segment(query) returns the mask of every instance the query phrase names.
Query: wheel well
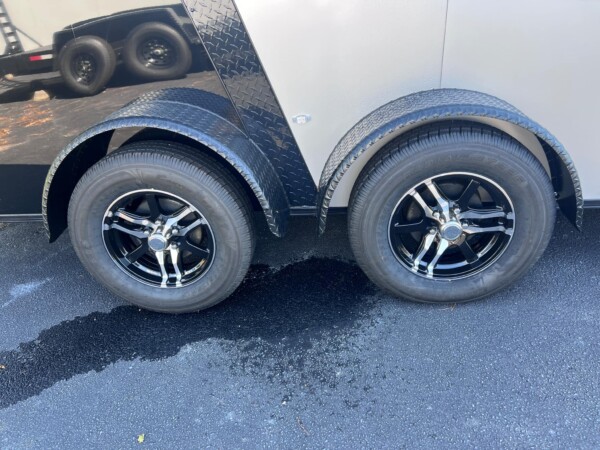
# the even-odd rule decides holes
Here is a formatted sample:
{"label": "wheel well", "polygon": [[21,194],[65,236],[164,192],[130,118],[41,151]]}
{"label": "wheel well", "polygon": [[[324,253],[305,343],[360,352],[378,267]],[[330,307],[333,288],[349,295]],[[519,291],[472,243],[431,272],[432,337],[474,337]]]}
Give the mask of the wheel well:
{"label": "wheel well", "polygon": [[[502,99],[480,92],[461,89],[448,89],[444,88],[418,92],[399,98],[381,106],[364,117],[351,128],[340,140],[330,155],[321,173],[318,198],[319,218],[319,232],[323,233],[326,227],[327,211],[343,179],[350,178],[344,188],[347,196],[360,169],[355,169],[354,177],[344,177],[358,159],[362,167],[367,158],[363,157],[365,153],[373,155],[379,148],[406,130],[419,126],[447,120],[458,120],[465,119],[481,123],[489,122],[496,129],[510,135],[510,130],[516,131],[516,139],[524,144],[529,151],[543,161],[539,147],[540,145],[547,162],[546,169],[550,176],[558,204],[566,217],[577,229],[581,229],[583,216],[583,197],[579,177],[572,158],[559,140],[545,128]],[[333,206],[340,206],[339,195]],[[533,139],[525,130],[534,135]],[[531,146],[527,142],[535,142]]]}
{"label": "wheel well", "polygon": [[126,140],[124,144],[118,147],[131,143],[150,140],[160,140],[183,144],[198,150],[198,156],[209,158],[217,162],[235,178],[252,204],[253,210],[258,211],[263,210],[254,192],[251,188],[248,183],[239,172],[234,169],[225,159],[206,146],[193,139],[171,131],[150,128],[146,128],[141,130]]}
{"label": "wheel well", "polygon": [[554,184],[555,172],[560,179],[560,171],[557,167],[552,168],[546,152],[540,140],[531,132],[514,124],[491,118],[473,116],[456,119],[433,120],[422,122],[416,125],[404,127],[397,133],[392,133],[367,150],[348,170],[336,189],[332,201],[334,206],[348,203],[353,186],[366,165],[387,144],[391,141],[415,133],[419,133],[420,130],[446,126],[459,123],[464,124],[480,124],[492,128],[513,138],[523,145],[539,161]]}
{"label": "wheel well", "polygon": [[129,131],[130,137],[123,142],[115,145],[114,130],[109,131],[96,135],[80,144],[60,162],[54,173],[51,185],[51,189],[47,189],[44,193],[48,207],[43,211],[47,218],[48,230],[51,242],[55,241],[67,227],[67,214],[69,201],[76,185],[84,174],[95,164],[108,154],[130,143],[152,140],[160,140],[183,144],[198,150],[198,155],[204,158],[209,158],[219,164],[235,178],[251,203],[254,210],[258,211],[262,209],[258,199],[246,180],[222,157],[207,147],[193,139],[169,131],[150,128],[117,131]]}

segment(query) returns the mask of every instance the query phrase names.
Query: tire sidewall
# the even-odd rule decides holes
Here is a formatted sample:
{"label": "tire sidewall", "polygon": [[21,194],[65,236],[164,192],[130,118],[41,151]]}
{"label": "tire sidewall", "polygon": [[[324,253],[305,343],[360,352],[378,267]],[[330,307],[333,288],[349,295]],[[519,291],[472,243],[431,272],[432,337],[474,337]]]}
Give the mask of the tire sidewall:
{"label": "tire sidewall", "polygon": [[[71,206],[74,223],[70,227],[72,239],[78,243],[76,250],[84,265],[102,283],[116,294],[142,307],[158,311],[174,312],[205,308],[221,300],[237,286],[230,282],[237,277],[245,250],[237,227],[248,230],[248,224],[239,222],[241,214],[237,214],[221,199],[229,194],[217,183],[203,183],[191,182],[192,177],[184,179],[176,169],[136,163],[123,165],[117,170],[96,179],[85,187]],[[215,240],[215,253],[211,266],[201,277],[190,284],[179,288],[161,288],[141,283],[126,273],[113,261],[106,249],[102,235],[102,223],[105,212],[115,199],[127,192],[144,189],[154,189],[174,194],[197,208],[209,223]],[[97,271],[98,266],[106,270]]]}
{"label": "tire sidewall", "polygon": [[[493,147],[480,144],[461,143],[459,147],[453,144],[438,144],[403,158],[392,158],[397,163],[386,172],[370,182],[369,201],[357,216],[351,206],[351,220],[358,223],[358,238],[354,239],[355,255],[359,254],[367,273],[381,286],[414,300],[436,302],[456,302],[480,298],[501,289],[523,274],[543,252],[554,222],[553,208],[547,209],[547,197],[542,187],[545,180],[536,180],[526,164],[520,164],[518,159]],[[468,172],[490,179],[504,189],[513,204],[515,216],[515,229],[509,245],[497,259],[482,271],[467,277],[455,280],[431,279],[417,275],[398,261],[390,246],[388,235],[389,219],[398,202],[410,189],[429,178],[448,172]],[[375,235],[375,246],[363,245],[372,241]]]}

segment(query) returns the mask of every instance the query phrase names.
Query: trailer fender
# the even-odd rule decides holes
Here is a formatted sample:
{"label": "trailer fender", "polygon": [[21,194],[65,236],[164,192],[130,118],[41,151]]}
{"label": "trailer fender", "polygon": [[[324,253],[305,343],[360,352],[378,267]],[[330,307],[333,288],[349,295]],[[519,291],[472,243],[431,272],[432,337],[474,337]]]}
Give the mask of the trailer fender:
{"label": "trailer fender", "polygon": [[494,119],[515,125],[532,133],[539,140],[549,164],[552,182],[556,193],[558,204],[565,215],[577,228],[581,230],[583,214],[583,200],[580,182],[573,161],[561,143],[547,130],[507,102],[490,95],[474,91],[455,89],[439,89],[415,93],[386,104],[364,117],[346,133],[338,143],[329,157],[320,177],[317,205],[319,217],[319,234],[324,233],[329,205],[338,184],[350,167],[364,152],[373,147],[381,147],[391,139],[416,126],[427,123],[454,119],[483,118]]}
{"label": "trailer fender", "polygon": [[256,197],[262,208],[271,232],[277,236],[285,235],[289,213],[289,203],[282,184],[269,160],[239,127],[239,119],[227,100],[211,93],[189,88],[176,88],[148,93],[120,109],[80,135],[61,151],[50,167],[44,186],[42,207],[43,217],[50,241],[54,241],[67,227],[66,217],[70,195],[81,176],[94,164],[107,154],[111,138],[115,130],[128,128],[163,131],[192,140],[218,155],[243,178]]}

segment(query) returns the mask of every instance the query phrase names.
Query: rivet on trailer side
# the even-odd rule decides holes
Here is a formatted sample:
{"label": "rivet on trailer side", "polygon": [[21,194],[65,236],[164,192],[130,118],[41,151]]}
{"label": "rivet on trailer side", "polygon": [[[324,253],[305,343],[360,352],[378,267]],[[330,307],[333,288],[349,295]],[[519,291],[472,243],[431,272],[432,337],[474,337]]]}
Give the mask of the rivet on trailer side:
{"label": "rivet on trailer side", "polygon": [[[22,11],[42,12],[41,8],[5,0],[1,10],[11,13],[4,31],[5,55],[0,58],[3,127],[0,134],[0,217],[4,220],[44,220],[52,241],[68,226],[74,248],[87,269],[113,292],[143,307],[173,313],[201,310],[226,298],[242,281],[254,251],[254,209],[262,210],[272,232],[283,237],[290,215],[315,214],[322,234],[330,206],[347,210],[351,245],[360,266],[376,284],[404,298],[425,302],[458,302],[482,298],[512,283],[535,263],[550,241],[557,207],[580,229],[584,206],[599,206],[600,186],[590,174],[600,161],[584,145],[598,139],[583,126],[595,113],[588,98],[596,63],[577,50],[591,44],[600,10],[590,2],[574,5],[558,0],[546,4],[545,21],[536,20],[537,8],[515,2],[478,2],[471,0],[356,2],[214,0],[171,2],[55,2],[50,10],[45,6],[45,30]],[[577,29],[555,27],[568,15]],[[15,23],[30,24],[34,34]]]}

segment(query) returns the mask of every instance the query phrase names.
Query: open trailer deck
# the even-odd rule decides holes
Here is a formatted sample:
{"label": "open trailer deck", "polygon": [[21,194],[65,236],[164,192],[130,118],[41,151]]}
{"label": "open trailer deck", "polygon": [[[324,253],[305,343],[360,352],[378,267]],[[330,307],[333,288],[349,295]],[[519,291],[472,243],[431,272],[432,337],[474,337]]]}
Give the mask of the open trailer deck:
{"label": "open trailer deck", "polygon": [[[187,32],[154,20],[140,22],[134,2],[120,1],[122,11],[95,12],[95,2],[77,2],[77,12],[88,11],[90,17],[71,27],[72,37],[56,55],[68,53],[70,63],[60,70],[62,87],[25,98],[0,97],[0,220],[43,220],[53,241],[68,227],[74,248],[86,268],[113,292],[145,308],[167,312],[186,312],[208,307],[226,298],[241,282],[250,263],[254,245],[253,210],[261,210],[272,233],[283,237],[291,215],[315,214],[322,234],[330,208],[347,209],[349,238],[358,263],[375,283],[403,298],[428,302],[455,302],[479,299],[509,285],[535,263],[550,241],[557,208],[578,228],[582,227],[584,207],[600,207],[598,136],[593,127],[599,117],[595,82],[599,61],[590,57],[600,41],[600,6],[594,2],[445,0],[365,2],[185,0],[180,4],[151,5],[153,10],[176,9]],[[189,63],[173,77],[172,70],[184,56],[200,51],[210,58],[212,71],[199,72]],[[98,61],[123,61],[124,71],[117,83],[99,75]],[[118,45],[86,24],[124,22]],[[76,96],[64,73],[69,73],[81,89]],[[70,6],[62,0],[42,14]],[[141,76],[147,68],[156,75]]]}

